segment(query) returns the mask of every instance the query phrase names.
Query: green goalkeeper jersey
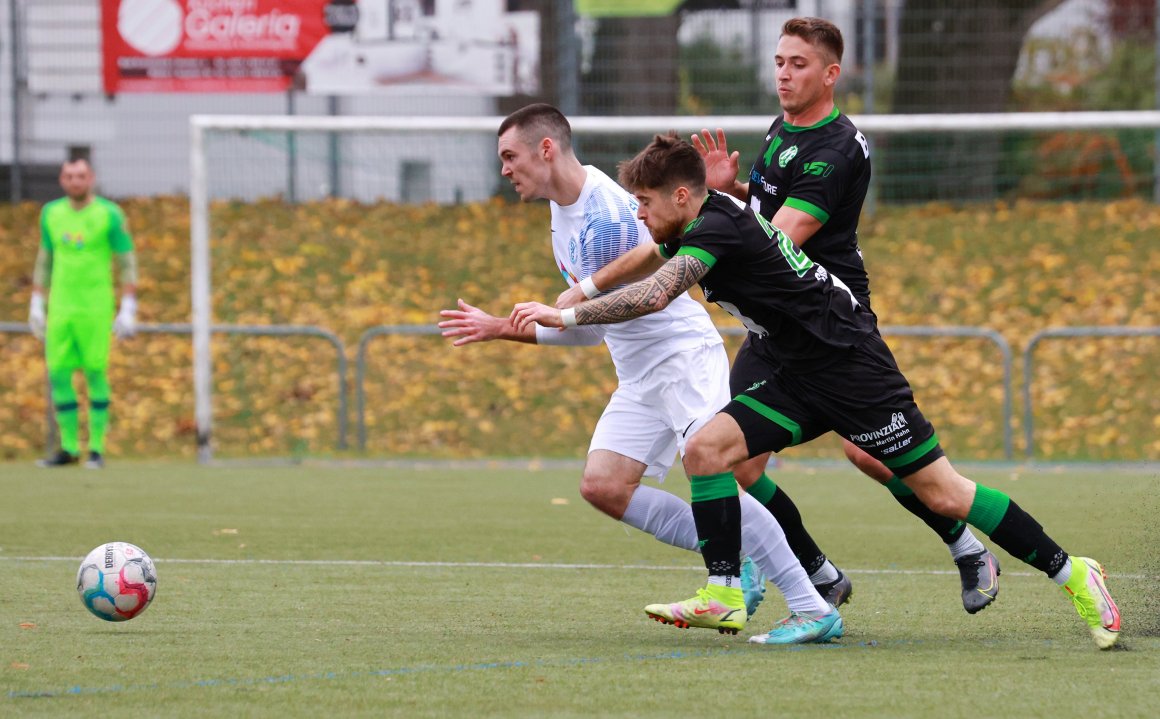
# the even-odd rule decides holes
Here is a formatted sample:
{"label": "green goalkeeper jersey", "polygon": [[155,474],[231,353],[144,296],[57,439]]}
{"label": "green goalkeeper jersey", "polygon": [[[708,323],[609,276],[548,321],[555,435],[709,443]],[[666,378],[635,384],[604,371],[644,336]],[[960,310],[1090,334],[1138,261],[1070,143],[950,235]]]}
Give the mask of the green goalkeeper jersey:
{"label": "green goalkeeper jersey", "polygon": [[66,196],[48,203],[42,209],[40,221],[42,246],[51,253],[52,263],[50,282],[50,312],[100,312],[113,310],[115,303],[112,264],[112,254],[133,251],[132,239],[128,232],[123,211],[114,203],[102,197],[96,197],[81,210],[74,209]]}

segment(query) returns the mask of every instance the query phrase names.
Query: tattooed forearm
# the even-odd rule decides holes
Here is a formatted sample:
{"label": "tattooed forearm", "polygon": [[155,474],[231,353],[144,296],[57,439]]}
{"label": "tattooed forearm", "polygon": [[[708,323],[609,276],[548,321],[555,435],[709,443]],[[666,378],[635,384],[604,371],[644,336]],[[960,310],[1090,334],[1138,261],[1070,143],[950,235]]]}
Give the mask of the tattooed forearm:
{"label": "tattooed forearm", "polygon": [[662,310],[675,298],[695,284],[709,271],[710,267],[697,258],[686,255],[679,255],[667,262],[652,276],[592,301],[581,303],[575,307],[577,324],[607,324],[621,322]]}

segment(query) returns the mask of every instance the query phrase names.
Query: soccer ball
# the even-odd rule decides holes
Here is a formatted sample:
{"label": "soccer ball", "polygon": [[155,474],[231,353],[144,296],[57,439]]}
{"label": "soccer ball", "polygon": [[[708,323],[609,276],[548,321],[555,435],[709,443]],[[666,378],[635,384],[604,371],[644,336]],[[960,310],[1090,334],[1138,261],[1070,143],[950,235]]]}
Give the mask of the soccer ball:
{"label": "soccer ball", "polygon": [[139,615],[149,606],[156,593],[156,573],[152,559],[140,547],[124,542],[108,542],[93,549],[81,563],[77,576],[77,591],[84,606],[97,617],[109,621],[126,621]]}

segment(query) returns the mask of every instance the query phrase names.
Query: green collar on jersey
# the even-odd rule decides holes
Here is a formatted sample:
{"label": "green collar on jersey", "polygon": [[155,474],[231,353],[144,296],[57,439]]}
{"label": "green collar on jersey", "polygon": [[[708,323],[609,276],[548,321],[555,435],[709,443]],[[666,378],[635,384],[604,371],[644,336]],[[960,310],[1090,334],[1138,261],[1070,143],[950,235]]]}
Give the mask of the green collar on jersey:
{"label": "green collar on jersey", "polygon": [[782,127],[788,132],[795,133],[815,129],[825,125],[833,121],[839,116],[840,112],[836,105],[827,117],[812,125],[808,126],[799,126],[793,125],[787,122]]}

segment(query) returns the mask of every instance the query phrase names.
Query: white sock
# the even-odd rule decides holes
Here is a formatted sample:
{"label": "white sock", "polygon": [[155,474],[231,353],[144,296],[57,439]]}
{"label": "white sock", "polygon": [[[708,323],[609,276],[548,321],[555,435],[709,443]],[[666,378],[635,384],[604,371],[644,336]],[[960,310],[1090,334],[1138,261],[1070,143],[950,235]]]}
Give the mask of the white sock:
{"label": "white sock", "polygon": [[977,554],[985,551],[985,547],[981,542],[972,532],[970,527],[966,527],[959,539],[947,545],[953,560],[957,560],[965,556],[972,554]]}
{"label": "white sock", "polygon": [[641,483],[635,490],[621,521],[654,536],[660,541],[676,547],[693,551],[698,550],[698,538],[691,508],[688,502],[668,492]]}
{"label": "white sock", "polygon": [[1072,573],[1072,561],[1069,555],[1062,568],[1054,575],[1050,578],[1062,587],[1070,578]]}
{"label": "white sock", "polygon": [[813,574],[808,577],[813,585],[821,585],[830,583],[838,580],[840,575],[836,567],[827,558],[822,566]]}
{"label": "white sock", "polygon": [[743,492],[741,496],[742,524],[742,552],[752,558],[771,582],[781,591],[791,611],[813,614],[827,613],[830,607],[817,592],[799,561],[790,549],[782,529],[767,509],[751,496]]}
{"label": "white sock", "polygon": [[718,586],[729,587],[739,589],[741,588],[741,582],[740,577],[735,576],[715,575],[710,575],[708,579],[708,584]]}

